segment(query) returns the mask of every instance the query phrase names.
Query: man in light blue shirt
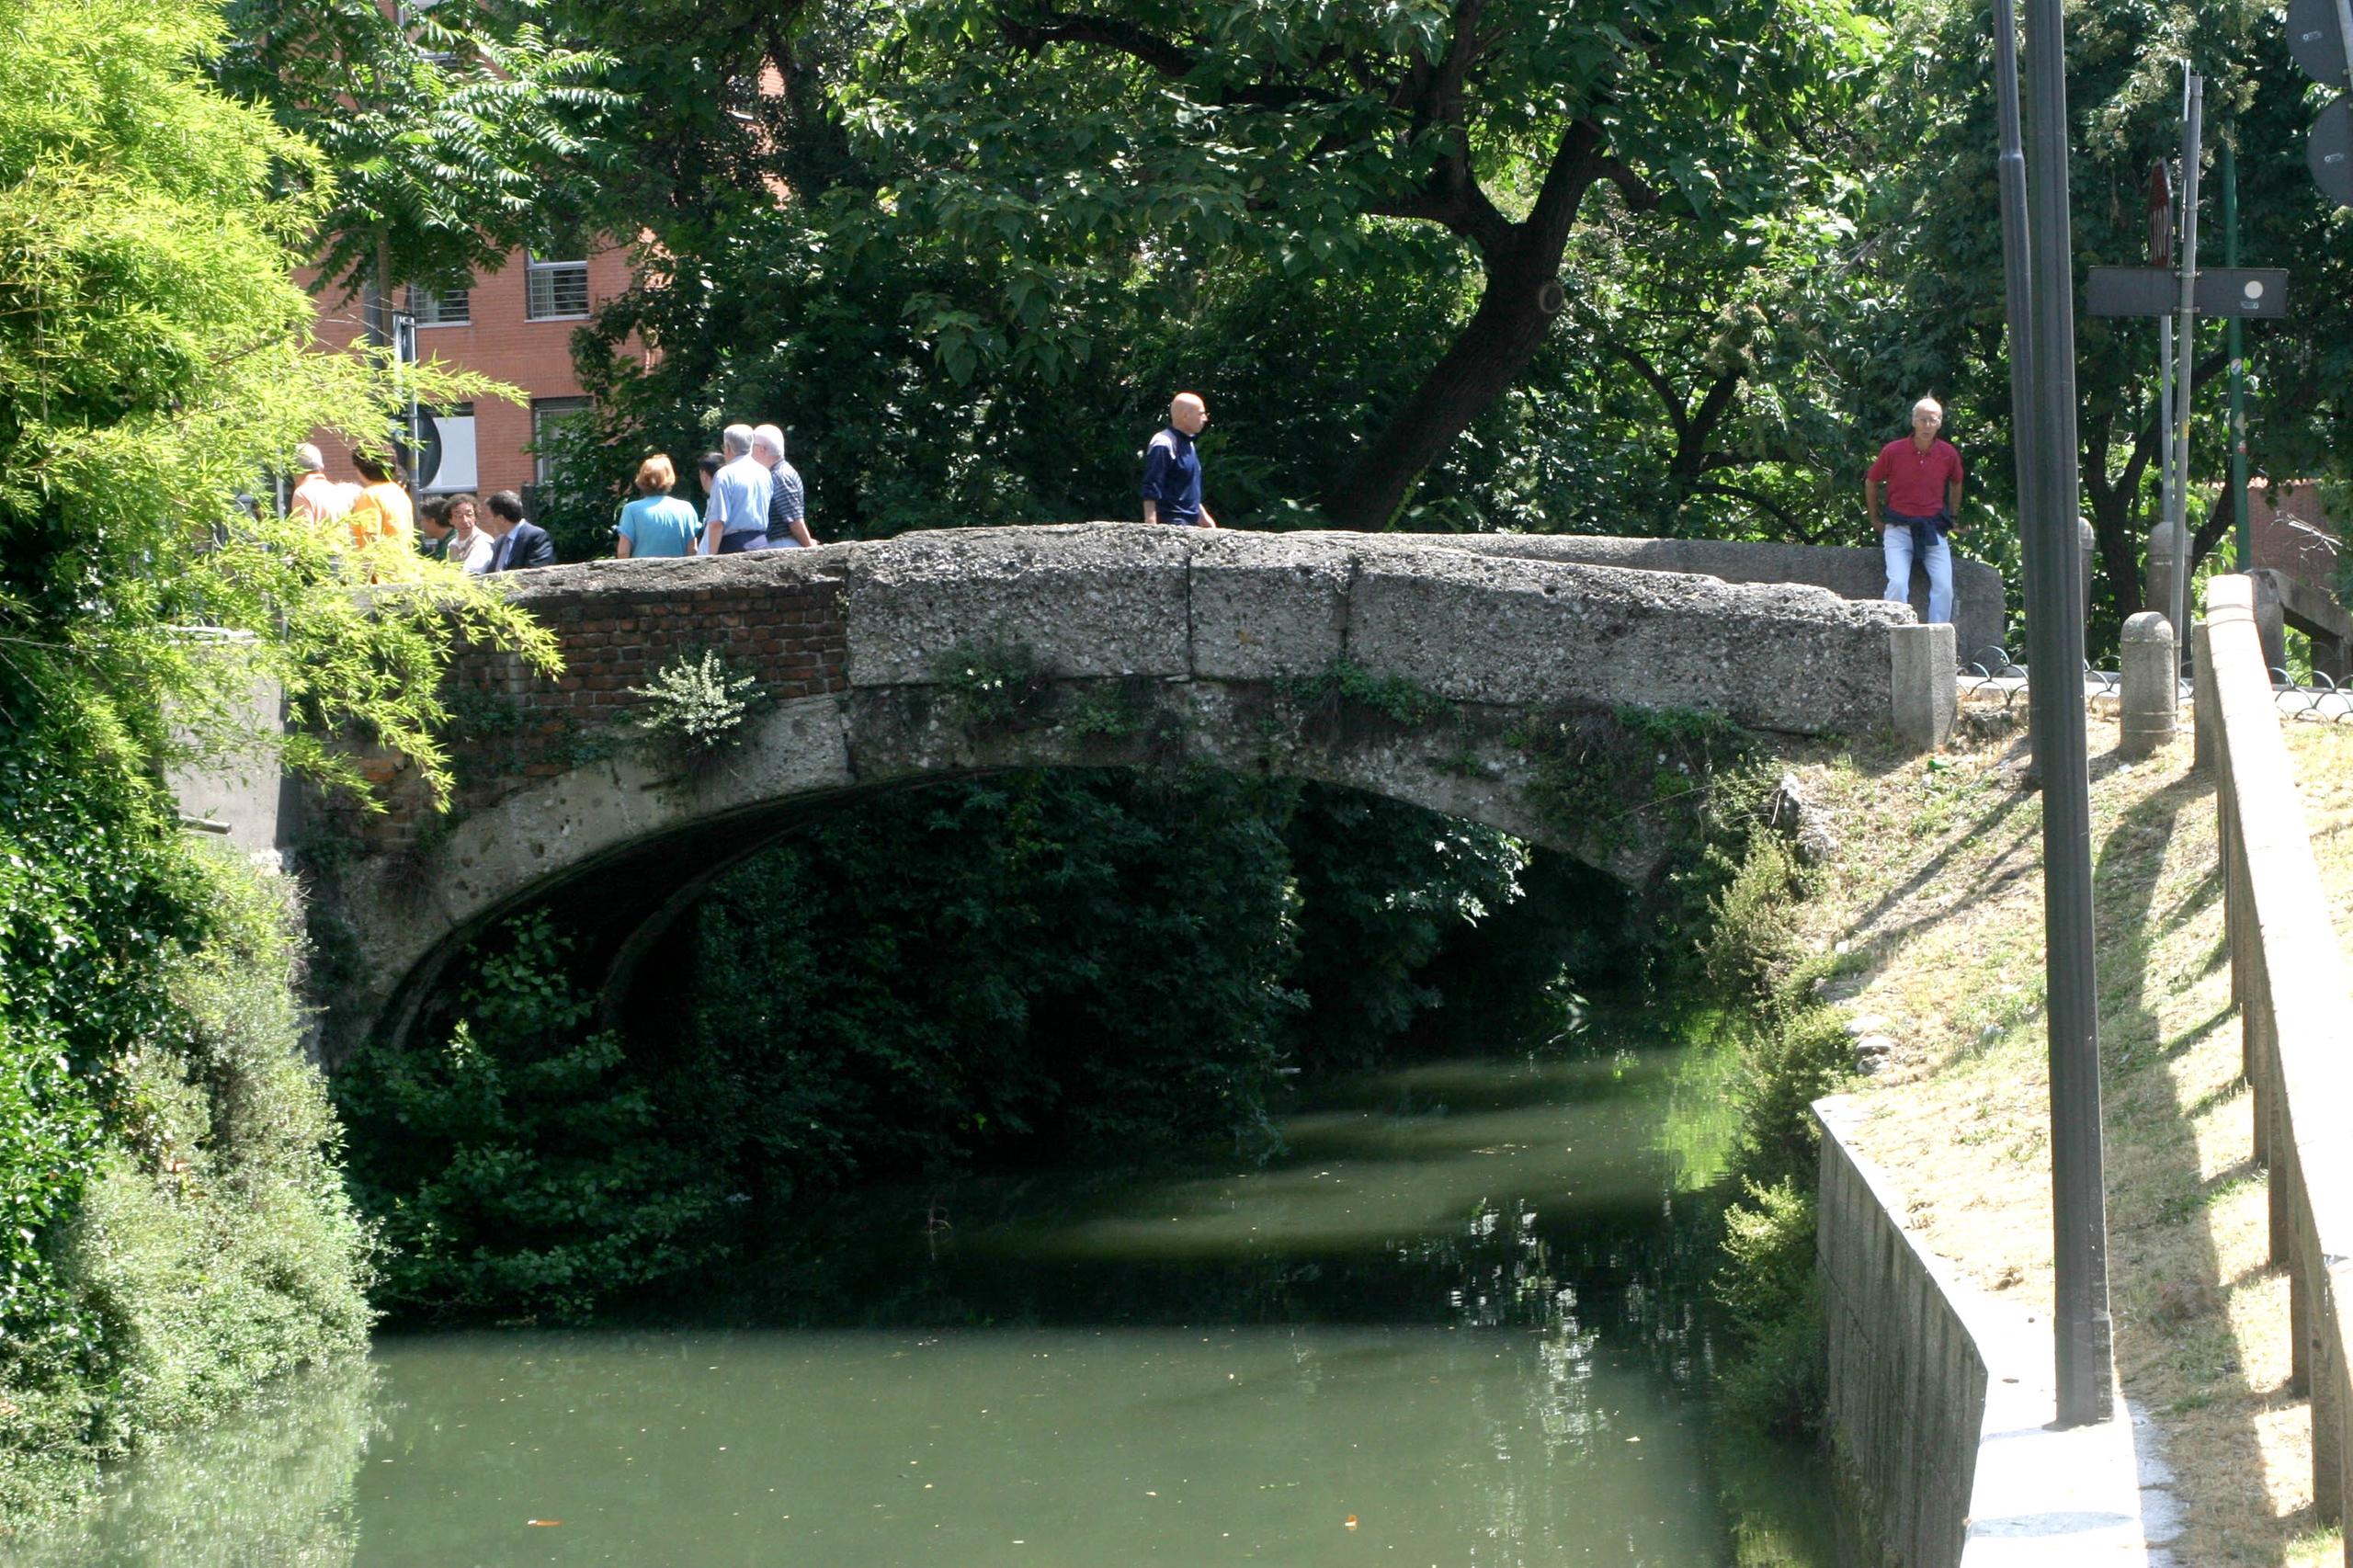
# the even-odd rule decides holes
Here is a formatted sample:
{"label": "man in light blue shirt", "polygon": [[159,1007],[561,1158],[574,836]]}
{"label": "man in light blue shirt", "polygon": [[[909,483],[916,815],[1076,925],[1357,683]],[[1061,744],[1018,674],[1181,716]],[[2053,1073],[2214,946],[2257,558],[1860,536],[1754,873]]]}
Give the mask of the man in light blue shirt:
{"label": "man in light blue shirt", "polygon": [[704,554],[731,553],[768,548],[767,527],[771,485],[769,471],[751,454],[754,432],[750,426],[740,424],[728,426],[722,434],[722,449],[728,460],[713,478],[706,508],[702,549]]}

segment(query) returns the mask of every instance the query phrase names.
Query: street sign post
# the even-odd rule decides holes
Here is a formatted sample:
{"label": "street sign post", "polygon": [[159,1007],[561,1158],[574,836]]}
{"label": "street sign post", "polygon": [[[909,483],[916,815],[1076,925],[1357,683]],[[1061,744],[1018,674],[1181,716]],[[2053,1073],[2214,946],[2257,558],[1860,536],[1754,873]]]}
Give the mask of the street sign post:
{"label": "street sign post", "polygon": [[[2096,267],[2088,269],[2085,292],[2085,312],[2095,317],[2161,317],[2175,314],[2180,305],[2178,271],[2156,267]],[[2278,319],[2286,316],[2288,274],[2285,268],[2200,268],[2194,284],[2196,311],[2200,317],[2229,319]]]}

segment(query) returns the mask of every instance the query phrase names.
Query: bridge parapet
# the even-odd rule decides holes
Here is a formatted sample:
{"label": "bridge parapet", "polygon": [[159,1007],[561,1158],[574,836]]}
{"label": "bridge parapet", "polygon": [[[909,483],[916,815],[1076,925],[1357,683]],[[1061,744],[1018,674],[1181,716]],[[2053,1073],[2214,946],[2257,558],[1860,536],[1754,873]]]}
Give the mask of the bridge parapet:
{"label": "bridge parapet", "polygon": [[[1707,709],[1756,730],[1802,734],[1885,728],[1892,713],[1889,628],[1912,619],[1902,607],[1846,600],[1818,586],[1730,584],[1702,576],[1493,555],[1384,536],[1251,534],[1098,524],[915,534],[886,540],[710,560],[598,562],[517,574],[508,592],[555,631],[567,666],[552,682],[532,676],[513,654],[465,652],[451,668],[459,812],[475,812],[607,754],[643,688],[673,654],[714,648],[781,702],[876,687],[939,685],[946,655],[977,639],[1026,647],[1056,676],[1257,681],[1313,676],[1345,659],[1378,677],[1407,680],[1449,701],[1521,706],[1628,704]],[[388,756],[362,760],[391,810],[351,823],[370,852],[414,846],[432,812],[426,792]]]}

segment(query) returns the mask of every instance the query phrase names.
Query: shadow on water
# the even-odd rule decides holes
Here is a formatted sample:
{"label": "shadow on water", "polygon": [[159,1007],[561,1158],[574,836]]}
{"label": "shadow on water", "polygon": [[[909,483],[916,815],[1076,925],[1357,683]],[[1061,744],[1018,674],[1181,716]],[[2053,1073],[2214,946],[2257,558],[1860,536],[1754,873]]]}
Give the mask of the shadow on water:
{"label": "shadow on water", "polygon": [[[1666,1568],[1828,1568],[1834,1561],[1820,1483],[1804,1458],[1728,1433],[1708,1405],[1721,1340],[1703,1287],[1713,1261],[1733,1048],[1724,1039],[1678,1053],[1644,1043],[1568,1061],[1435,1062],[1345,1081],[1303,1098],[1275,1162],[881,1187],[828,1203],[793,1246],[740,1269],[733,1290],[633,1328],[389,1336],[378,1345],[379,1392],[356,1380],[286,1394],[299,1424],[239,1425],[126,1471],[91,1527],[34,1564],[324,1563],[724,1562],[791,1559],[840,1564],[1172,1562],[1603,1561]],[[199,1523],[208,1533],[235,1546],[182,1551],[177,1514]]]}

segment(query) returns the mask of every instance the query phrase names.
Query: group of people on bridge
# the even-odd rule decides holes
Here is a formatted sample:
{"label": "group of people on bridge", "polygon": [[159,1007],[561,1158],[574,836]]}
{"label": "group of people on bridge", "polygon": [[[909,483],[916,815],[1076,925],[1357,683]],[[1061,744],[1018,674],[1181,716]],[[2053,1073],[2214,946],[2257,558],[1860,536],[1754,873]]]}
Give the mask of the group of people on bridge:
{"label": "group of people on bridge", "polygon": [[[673,494],[679,476],[667,453],[646,456],[633,476],[637,496],[621,506],[615,527],[614,553],[620,559],[672,558],[813,547],[802,478],[786,457],[786,438],[779,425],[735,423],[724,427],[721,449],[698,460],[702,510]],[[305,442],[295,452],[301,477],[291,493],[291,511],[318,524],[347,527],[354,548],[370,555],[394,549],[448,562],[474,574],[553,564],[556,551],[548,533],[527,519],[524,499],[515,491],[429,496],[415,513],[395,460],[361,450],[351,459],[361,483],[345,484],[329,479],[320,448]],[[1906,603],[1915,560],[1930,584],[1926,620],[1949,623],[1954,604],[1950,534],[1958,529],[1964,470],[1958,450],[1939,435],[1945,412],[1934,398],[1923,397],[1911,409],[1912,434],[1884,445],[1864,476],[1865,508],[1880,534],[1886,572],[1884,597]],[[1145,448],[1140,501],[1146,524],[1215,528],[1220,526],[1203,498],[1203,469],[1195,441],[1210,421],[1204,398],[1187,391],[1171,400],[1167,423]],[[398,572],[376,567],[372,576],[396,576]]]}

